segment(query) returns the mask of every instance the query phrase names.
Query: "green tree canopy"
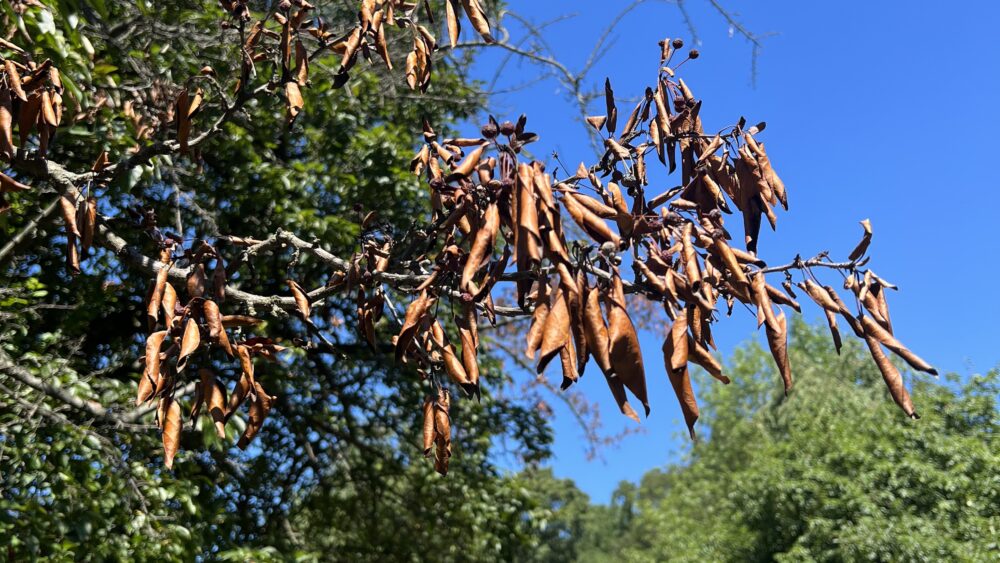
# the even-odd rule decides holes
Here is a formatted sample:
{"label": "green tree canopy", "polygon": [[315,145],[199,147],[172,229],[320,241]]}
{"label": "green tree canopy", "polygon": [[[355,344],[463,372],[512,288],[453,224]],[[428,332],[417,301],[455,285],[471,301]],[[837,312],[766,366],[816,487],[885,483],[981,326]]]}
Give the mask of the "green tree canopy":
{"label": "green tree canopy", "polygon": [[540,479],[544,485],[533,488],[541,505],[556,509],[549,545],[556,554],[540,560],[606,561],[613,558],[637,561],[992,561],[1000,555],[1000,454],[994,441],[1000,426],[997,398],[1000,390],[1000,370],[963,379],[953,375],[938,383],[919,376],[913,384],[922,406],[921,420],[902,419],[887,401],[883,383],[861,347],[848,342],[839,356],[831,348],[824,329],[796,322],[789,351],[797,373],[795,390],[786,399],[774,383],[780,380],[765,351],[755,341],[738,349],[729,363],[733,384],[719,387],[701,376],[703,439],[692,447],[684,463],[647,473],[638,484],[622,483],[608,506],[582,504],[572,485],[530,474],[523,478],[529,483]]}

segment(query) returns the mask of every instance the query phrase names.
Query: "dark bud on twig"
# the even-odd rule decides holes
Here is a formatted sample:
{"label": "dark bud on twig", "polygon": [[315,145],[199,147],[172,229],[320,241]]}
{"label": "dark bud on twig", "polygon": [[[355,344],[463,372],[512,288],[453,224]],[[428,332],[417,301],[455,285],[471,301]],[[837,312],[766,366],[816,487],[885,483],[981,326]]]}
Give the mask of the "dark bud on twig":
{"label": "dark bud on twig", "polygon": [[688,55],[690,59],[697,59],[700,55],[699,51],[695,49],[691,49]]}
{"label": "dark bud on twig", "polygon": [[483,126],[481,130],[481,133],[483,137],[489,140],[493,139],[497,136],[498,132],[497,126],[492,123],[490,123]]}
{"label": "dark bud on twig", "polygon": [[504,121],[500,126],[500,133],[506,136],[510,136],[514,134],[516,129],[515,124],[509,121]]}
{"label": "dark bud on twig", "polygon": [[675,49],[679,49],[683,47],[684,43],[682,39],[678,38],[672,41],[672,47]]}

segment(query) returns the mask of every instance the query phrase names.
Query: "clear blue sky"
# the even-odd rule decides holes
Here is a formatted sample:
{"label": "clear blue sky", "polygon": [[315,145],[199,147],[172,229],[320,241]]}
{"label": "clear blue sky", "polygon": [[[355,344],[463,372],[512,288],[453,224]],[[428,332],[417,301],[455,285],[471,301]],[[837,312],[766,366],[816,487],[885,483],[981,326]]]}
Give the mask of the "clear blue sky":
{"label": "clear blue sky", "polygon": [[[730,37],[728,25],[706,0],[687,0],[686,4],[700,38],[701,58],[682,68],[685,80],[705,103],[702,114],[707,129],[721,128],[745,115],[750,122],[768,121],[763,138],[777,170],[788,186],[791,212],[779,215],[777,235],[764,234],[760,255],[773,264],[828,249],[838,258],[849,253],[860,235],[859,219],[870,218],[875,229],[871,268],[902,289],[889,297],[898,338],[943,371],[967,375],[987,370],[1000,362],[1000,308],[998,304],[1000,196],[996,174],[995,135],[1000,128],[1000,48],[995,35],[1000,23],[1000,3],[983,1],[961,3],[840,1],[826,2],[722,0],[753,33],[772,32],[759,56],[756,89],[750,85],[751,46],[738,35]],[[604,460],[586,461],[580,429],[564,410],[557,409],[554,469],[558,476],[573,478],[596,502],[606,502],[620,480],[637,480],[649,469],[678,461],[686,446],[680,414],[663,369],[659,338],[649,333],[643,340],[653,413],[642,425],[646,431],[604,451]],[[609,75],[619,98],[634,98],[653,80],[658,56],[656,42],[663,37],[682,37],[690,43],[690,34],[675,4],[651,0],[626,17],[614,30],[615,46],[589,76],[591,84],[600,84]],[[534,151],[542,157],[556,150],[571,167],[592,154],[564,90],[552,79],[494,99],[498,118],[515,119],[519,112],[529,114],[529,128],[542,136]],[[510,8],[538,23],[572,12],[578,16],[549,28],[545,38],[562,62],[579,69],[601,31],[626,2],[602,0],[510,0]],[[739,343],[756,337],[752,318],[737,314],[716,327],[716,339],[724,357]],[[599,401],[608,433],[625,426],[600,375],[588,373],[578,388]],[[515,62],[497,88],[519,85],[539,75],[539,66]],[[502,54],[496,50],[484,53],[478,70],[487,79]],[[818,322],[820,311],[807,306],[805,317]],[[620,114],[631,110],[620,103]]]}

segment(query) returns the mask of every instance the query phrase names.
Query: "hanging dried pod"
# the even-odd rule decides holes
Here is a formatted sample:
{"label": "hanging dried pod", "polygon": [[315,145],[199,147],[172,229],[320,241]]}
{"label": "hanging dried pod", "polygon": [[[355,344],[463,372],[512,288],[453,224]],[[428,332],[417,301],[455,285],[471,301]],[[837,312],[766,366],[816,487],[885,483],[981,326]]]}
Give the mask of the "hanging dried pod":
{"label": "hanging dried pod", "polygon": [[194,319],[189,317],[185,326],[182,337],[179,356],[177,363],[177,372],[183,371],[187,364],[190,357],[199,347],[201,342],[200,331],[198,324]]}
{"label": "hanging dried pod", "polygon": [[880,371],[892,397],[908,417],[918,420],[919,416],[915,411],[910,397],[903,383],[901,375],[898,370],[885,355],[875,337],[866,334],[864,339],[876,364]]}
{"label": "hanging dried pod", "polygon": [[641,403],[648,417],[650,409],[647,396],[645,374],[640,346],[635,328],[626,309],[622,282],[616,267],[613,272],[611,288],[605,296],[605,302],[608,312],[608,329],[610,345],[610,358],[615,374]]}
{"label": "hanging dried pod", "polygon": [[[686,328],[677,329],[677,324],[686,317],[681,314],[675,322],[670,334],[664,341],[662,349],[667,373],[674,391],[678,399],[683,416],[692,440],[696,439],[694,426],[699,416],[699,408],[691,384],[687,361],[680,362],[680,367],[675,367],[678,358],[687,355],[686,351],[680,353],[675,344],[681,342],[686,350],[687,337]],[[676,338],[674,333],[680,332],[682,337]]]}
{"label": "hanging dried pod", "polygon": [[179,448],[182,429],[181,409],[179,403],[173,398],[168,396],[160,399],[160,406],[157,408],[160,415],[161,436],[164,450],[164,464],[168,469],[172,469],[174,459]]}
{"label": "hanging dried pod", "polygon": [[863,228],[863,235],[862,239],[849,255],[849,260],[854,261],[858,260],[865,254],[872,239],[872,229],[870,220],[866,219],[860,222]]}
{"label": "hanging dried pod", "polygon": [[311,312],[311,305],[307,294],[303,288],[295,281],[290,279],[286,281],[292,293],[300,318],[308,323]]}
{"label": "hanging dried pod", "polygon": [[783,311],[779,309],[779,313],[776,317],[776,329],[769,324],[765,327],[768,344],[783,382],[785,395],[787,396],[793,385],[792,375],[787,350],[787,341],[788,335],[786,317]]}
{"label": "hanging dried pod", "polygon": [[245,450],[254,437],[258,434],[264,423],[272,407],[273,403],[276,397],[268,396],[258,381],[254,383],[255,392],[253,401],[250,404],[248,417],[245,429],[237,444],[241,450]]}

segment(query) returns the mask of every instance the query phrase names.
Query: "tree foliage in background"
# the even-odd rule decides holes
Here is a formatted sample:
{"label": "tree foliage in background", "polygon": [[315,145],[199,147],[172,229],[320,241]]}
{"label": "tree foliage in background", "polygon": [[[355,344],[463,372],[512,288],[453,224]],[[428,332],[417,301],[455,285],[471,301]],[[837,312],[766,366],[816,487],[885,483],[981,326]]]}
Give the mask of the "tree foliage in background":
{"label": "tree foliage in background", "polygon": [[756,341],[739,349],[730,360],[731,386],[712,385],[702,376],[698,382],[706,389],[702,421],[708,438],[694,445],[684,463],[647,473],[638,484],[622,483],[607,506],[587,504],[572,484],[531,472],[524,476],[539,503],[556,511],[547,527],[548,549],[539,552],[541,561],[848,561],[991,561],[1000,556],[1000,453],[995,442],[1000,426],[1000,370],[960,381],[955,375],[938,385],[918,378],[913,387],[925,405],[919,422],[895,417],[879,375],[859,345],[846,344],[840,356],[834,353],[821,329],[796,322],[789,354],[797,366],[798,384],[788,399],[772,385],[779,376]]}

